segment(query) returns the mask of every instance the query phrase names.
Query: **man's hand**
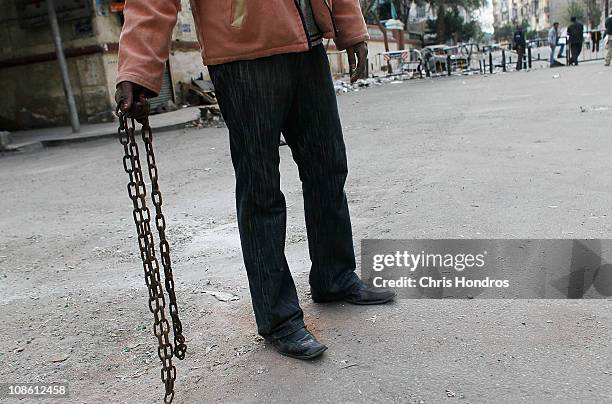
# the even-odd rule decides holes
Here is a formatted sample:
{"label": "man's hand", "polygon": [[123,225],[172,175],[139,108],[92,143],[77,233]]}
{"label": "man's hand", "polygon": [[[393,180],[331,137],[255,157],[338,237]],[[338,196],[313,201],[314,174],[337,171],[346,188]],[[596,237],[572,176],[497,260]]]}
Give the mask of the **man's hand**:
{"label": "man's hand", "polygon": [[135,119],[140,123],[149,115],[150,107],[147,97],[147,89],[137,84],[127,81],[122,81],[117,87],[115,96],[115,100],[121,112]]}
{"label": "man's hand", "polygon": [[365,78],[367,63],[368,48],[366,42],[360,42],[360,43],[347,47],[346,51],[347,51],[349,63],[351,77],[350,78],[351,84],[361,78]]}

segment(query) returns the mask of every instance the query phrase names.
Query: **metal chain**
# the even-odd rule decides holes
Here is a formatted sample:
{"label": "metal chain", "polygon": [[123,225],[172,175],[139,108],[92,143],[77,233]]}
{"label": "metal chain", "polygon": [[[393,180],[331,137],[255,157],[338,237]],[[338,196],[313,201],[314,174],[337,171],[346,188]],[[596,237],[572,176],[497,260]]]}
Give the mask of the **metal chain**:
{"label": "metal chain", "polygon": [[[154,316],[154,333],[158,340],[158,355],[162,363],[161,378],[165,386],[164,402],[170,404],[174,397],[174,384],[176,377],[176,367],[172,364],[173,348],[169,338],[169,323],[165,316],[165,301],[163,289],[160,277],[159,264],[156,256],[153,237],[150,226],[151,217],[150,212],[146,204],[146,189],[143,177],[138,147],[135,137],[135,119],[130,118],[131,124],[128,124],[128,116],[119,112],[119,121],[118,138],[124,149],[123,166],[129,178],[128,187],[128,194],[133,204],[133,216],[136,226],[139,248],[149,295],[149,308]],[[161,211],[161,196],[157,182],[157,174],[151,141],[152,137],[151,130],[147,119],[143,124],[142,133],[147,155],[147,163],[152,181],[153,195],[153,201],[156,208],[156,225],[160,234],[160,247],[166,280],[166,287],[170,300],[170,308],[173,324],[176,356],[180,359],[184,359],[186,347],[178,312],[174,290],[174,284],[170,267],[169,247],[165,237],[165,220]]]}
{"label": "metal chain", "polygon": [[185,338],[182,334],[182,325],[178,313],[178,307],[174,290],[174,283],[171,265],[169,246],[165,233],[166,223],[162,211],[162,196],[159,188],[157,170],[152,142],[152,131],[147,119],[141,129],[141,133],[147,155],[148,169],[152,189],[151,196],[156,212],[155,221],[159,236],[159,245],[162,264],[164,271],[166,291],[169,297],[169,310],[172,321],[174,336],[174,354],[180,359],[184,359],[186,350]]}

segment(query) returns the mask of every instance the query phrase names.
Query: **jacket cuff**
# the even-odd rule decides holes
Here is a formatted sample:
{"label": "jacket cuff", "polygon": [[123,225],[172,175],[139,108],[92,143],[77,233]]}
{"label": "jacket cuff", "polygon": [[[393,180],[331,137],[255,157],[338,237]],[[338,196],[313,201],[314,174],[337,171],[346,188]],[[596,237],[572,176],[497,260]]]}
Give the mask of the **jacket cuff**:
{"label": "jacket cuff", "polygon": [[334,39],[335,45],[336,43],[336,48],[340,51],[344,50],[349,47],[368,40],[370,39],[369,33],[364,33],[357,36],[352,37],[347,39],[338,37]]}
{"label": "jacket cuff", "polygon": [[128,81],[139,85],[143,87],[148,91],[147,98],[153,98],[159,95],[161,88],[161,84],[152,82],[141,77],[130,73],[122,73],[118,75],[115,83],[117,87],[121,82]]}

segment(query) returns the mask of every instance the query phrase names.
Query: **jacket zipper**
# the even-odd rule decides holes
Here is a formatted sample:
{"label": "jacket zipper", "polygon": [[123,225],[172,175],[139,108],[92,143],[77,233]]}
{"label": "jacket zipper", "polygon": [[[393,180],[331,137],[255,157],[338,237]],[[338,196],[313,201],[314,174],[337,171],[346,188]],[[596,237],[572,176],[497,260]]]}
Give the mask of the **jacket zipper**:
{"label": "jacket zipper", "polygon": [[294,0],[294,3],[296,7],[300,17],[304,31],[306,36],[308,47],[310,50],[312,47],[312,45],[309,33],[306,26],[305,19],[300,6],[298,2],[298,0]]}
{"label": "jacket zipper", "polygon": [[334,34],[337,38],[338,34],[338,30],[336,24],[335,18],[332,11],[330,6],[327,0],[323,0],[327,8],[330,15],[334,31]]}

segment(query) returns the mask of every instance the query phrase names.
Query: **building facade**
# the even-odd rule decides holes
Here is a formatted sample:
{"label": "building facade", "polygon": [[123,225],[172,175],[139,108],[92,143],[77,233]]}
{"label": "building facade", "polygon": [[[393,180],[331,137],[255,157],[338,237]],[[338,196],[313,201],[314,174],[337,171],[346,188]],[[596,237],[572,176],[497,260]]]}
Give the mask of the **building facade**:
{"label": "building facade", "polygon": [[[495,29],[509,24],[514,25],[526,22],[531,30],[543,31],[550,28],[554,22],[558,22],[562,25],[566,24],[568,8],[572,2],[583,8],[586,15],[586,2],[583,0],[492,0],[494,24]],[[604,0],[597,0],[597,4],[605,17]],[[583,21],[586,26],[588,21]],[[591,28],[599,28],[597,27],[588,27]]]}
{"label": "building facade", "polygon": [[526,22],[532,30],[536,30],[540,31],[549,28],[552,23],[551,18],[551,5],[557,1],[555,0],[492,0],[494,22],[492,23],[496,28],[508,25],[520,24]]}
{"label": "building facade", "polygon": [[[0,86],[3,90],[3,95],[0,99],[0,129],[12,130],[63,125],[69,122],[62,82],[48,21],[46,0],[0,0],[0,9],[4,11],[0,17]],[[84,123],[113,121],[115,83],[117,67],[118,42],[123,20],[123,1],[99,0],[55,0],[56,8],[63,44],[80,121]],[[180,83],[187,82],[205,72],[198,45],[189,0],[182,0],[182,9],[175,27],[165,83],[165,100],[175,100]]]}

